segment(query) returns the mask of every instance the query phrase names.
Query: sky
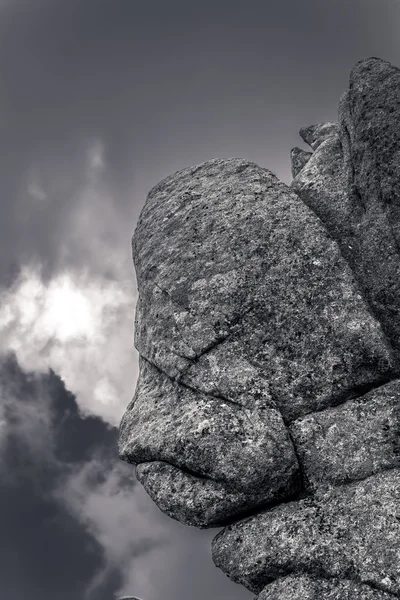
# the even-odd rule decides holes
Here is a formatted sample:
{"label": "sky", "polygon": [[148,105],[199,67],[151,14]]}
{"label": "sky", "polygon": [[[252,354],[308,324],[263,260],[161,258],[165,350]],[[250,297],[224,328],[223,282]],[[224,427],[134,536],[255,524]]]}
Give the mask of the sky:
{"label": "sky", "polygon": [[336,121],[338,100],[346,88],[351,67],[360,59],[375,55],[400,67],[400,0],[265,0],[193,2],[183,0],[0,0],[0,597],[9,600],[113,600],[129,593],[147,600],[251,599],[254,595],[229,581],[212,563],[210,543],[219,529],[199,530],[185,526],[163,515],[135,480],[132,466],[119,460],[116,447],[119,421],[134,392],[138,371],[138,357],[133,345],[133,323],[137,291],[131,255],[131,236],[148,191],[166,175],[216,157],[243,157],[267,168],[288,184],[291,179],[289,153],[293,146],[306,147],[297,133],[300,127],[325,121]]}

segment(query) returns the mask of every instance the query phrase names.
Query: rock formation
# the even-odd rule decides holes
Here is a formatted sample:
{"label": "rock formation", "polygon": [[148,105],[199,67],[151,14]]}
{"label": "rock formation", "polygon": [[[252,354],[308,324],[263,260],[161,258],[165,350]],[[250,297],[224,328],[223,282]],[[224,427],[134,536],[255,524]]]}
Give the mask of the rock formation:
{"label": "rock formation", "polygon": [[150,191],[132,240],[139,295],[135,323],[135,345],[140,355],[140,374],[135,394],[122,419],[119,440],[119,457],[135,465],[137,478],[162,511],[181,522],[199,527],[224,527],[213,540],[213,561],[233,580],[257,594],[259,600],[388,600],[400,594],[400,70],[375,57],[358,62],[351,72],[349,88],[340,101],[338,124],[328,122],[300,129],[300,135],[314,152],[296,148],[291,151],[293,182],[289,187],[266,169],[242,159],[215,159],[169,176]]}

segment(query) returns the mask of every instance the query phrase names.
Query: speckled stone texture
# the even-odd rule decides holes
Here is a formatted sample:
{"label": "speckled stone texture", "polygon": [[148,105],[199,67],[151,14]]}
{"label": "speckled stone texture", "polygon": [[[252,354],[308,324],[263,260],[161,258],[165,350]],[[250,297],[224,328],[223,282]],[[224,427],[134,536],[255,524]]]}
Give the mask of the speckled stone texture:
{"label": "speckled stone texture", "polygon": [[350,580],[334,578],[327,580],[305,574],[297,574],[282,577],[266,587],[256,598],[256,600],[393,600],[393,595],[371,588],[370,586],[357,583]]}
{"label": "speckled stone texture", "polygon": [[400,467],[400,382],[397,380],[341,405],[308,415],[293,422],[289,429],[302,467],[307,489],[313,491],[322,486],[342,484],[352,480],[363,479],[381,470]]}
{"label": "speckled stone texture", "polygon": [[291,168],[292,176],[294,179],[297,175],[304,167],[313,154],[297,147],[296,147],[291,150],[291,156],[290,154],[291,162]]}
{"label": "speckled stone texture", "polygon": [[135,343],[140,355],[140,374],[134,395],[121,421],[118,447],[121,458],[135,465],[138,480],[163,512],[180,522],[199,527],[225,526],[213,540],[213,561],[233,580],[259,595],[257,600],[387,600],[400,596],[400,185],[400,70],[380,59],[372,58],[358,62],[351,72],[349,88],[339,102],[339,124],[328,122],[301,128],[300,135],[313,151],[291,150],[293,182],[289,188],[269,171],[243,159],[215,159],[170,175],[150,191],[131,242],[139,292],[135,323]]}
{"label": "speckled stone texture", "polygon": [[393,469],[369,477],[364,480],[327,489],[301,500],[283,504],[226,527],[214,538],[212,546],[213,560],[232,580],[240,583],[257,594],[272,580],[298,571],[328,578],[350,579],[399,596],[400,592],[400,470]]}
{"label": "speckled stone texture", "polygon": [[201,527],[225,522],[228,516],[271,500],[286,496],[299,489],[300,481],[298,465],[293,446],[279,411],[268,407],[249,410],[238,404],[205,394],[177,383],[147,361],[141,359],[139,380],[135,396],[121,423],[119,444],[121,456],[137,464],[137,477],[151,497],[165,513],[182,522]]}
{"label": "speckled stone texture", "polygon": [[121,458],[137,464],[137,477],[162,510],[180,521],[203,528],[226,523],[233,516],[302,491],[303,485],[298,460],[286,424],[303,415],[330,406],[394,376],[394,360],[378,322],[371,317],[336,243],[328,237],[319,220],[286,185],[280,182],[271,172],[241,159],[217,159],[191,169],[185,169],[164,180],[150,192],[132,241],[139,293],[134,340],[141,356],[139,380],[134,398],[121,421],[119,447]]}
{"label": "speckled stone texture", "polygon": [[[351,70],[349,88],[341,99],[339,106],[339,127],[319,145],[315,146],[316,150],[305,166],[297,175],[291,185],[302,200],[315,211],[339,244],[343,255],[350,265],[372,311],[380,322],[398,354],[400,353],[400,308],[399,304],[400,280],[400,116],[400,69],[378,58],[370,58],[359,62]],[[312,135],[307,139],[301,135],[309,144],[315,143]],[[322,129],[324,123],[314,127]]]}

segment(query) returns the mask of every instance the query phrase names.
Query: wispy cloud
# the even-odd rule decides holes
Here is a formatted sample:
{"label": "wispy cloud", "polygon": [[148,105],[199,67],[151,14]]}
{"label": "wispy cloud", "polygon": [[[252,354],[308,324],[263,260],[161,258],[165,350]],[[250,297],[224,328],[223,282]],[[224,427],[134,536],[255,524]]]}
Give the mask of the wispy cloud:
{"label": "wispy cloud", "polygon": [[28,176],[27,189],[28,194],[30,198],[34,201],[37,208],[43,208],[47,205],[48,196],[41,185],[40,178],[36,172],[32,169]]}
{"label": "wispy cloud", "polygon": [[[69,233],[61,242],[60,255],[64,265],[50,281],[43,281],[40,264],[29,263],[22,266],[19,278],[9,288],[0,291],[0,352],[14,351],[19,363],[25,370],[45,372],[50,368],[60,375],[68,389],[75,394],[80,408],[84,414],[91,413],[99,416],[112,425],[117,425],[132,395],[137,375],[137,361],[133,346],[133,319],[136,294],[130,250],[129,224],[121,227],[121,218],[115,210],[115,204],[102,183],[102,172],[105,166],[104,147],[100,141],[96,141],[87,150],[87,182],[71,202],[75,209],[65,213],[66,228]],[[30,194],[44,201],[46,193],[37,182],[30,182]],[[72,257],[79,251],[82,255],[81,267],[77,266]],[[120,230],[126,231],[126,244],[121,244]]]}
{"label": "wispy cloud", "polygon": [[[71,399],[73,412],[78,406],[82,419],[91,414],[116,428],[133,392],[137,376],[137,361],[133,346],[133,323],[136,292],[130,249],[131,224],[116,209],[116,203],[103,181],[107,154],[102,140],[95,140],[87,147],[84,185],[77,191],[64,215],[65,234],[59,240],[59,270],[50,278],[43,277],[42,264],[33,260],[21,265],[19,276],[10,287],[0,289],[0,353],[3,361],[13,352],[24,377],[10,378],[7,369],[0,371],[0,451],[4,459],[8,441],[14,438],[30,458],[29,469],[40,469],[46,464],[56,474],[56,484],[51,493],[56,502],[64,507],[98,543],[104,555],[98,570],[87,586],[86,599],[94,598],[115,572],[119,572],[123,587],[133,585],[145,588],[151,578],[152,562],[147,563],[147,569],[138,571],[135,561],[163,545],[168,537],[166,527],[153,516],[159,510],[150,504],[146,495],[136,484],[133,468],[118,459],[117,448],[107,448],[100,439],[90,460],[71,463],[60,461],[55,450],[58,436],[54,423],[55,416],[54,391],[49,384],[49,368],[63,380],[66,389],[74,395]],[[32,211],[45,208],[53,200],[38,169],[32,169],[27,180],[27,192],[32,201],[21,214],[28,224]],[[0,475],[3,484],[17,485],[16,477],[3,460]]]}
{"label": "wispy cloud", "polygon": [[119,570],[122,575],[122,589],[128,582],[145,590],[148,586],[154,561],[148,561],[148,569],[144,571],[136,565],[138,557],[145,557],[157,548],[164,547],[168,541],[168,529],[159,523],[154,523],[153,508],[149,509],[148,499],[133,485],[133,475],[127,479],[126,465],[117,461],[107,462],[101,453],[79,469],[65,477],[55,495],[76,517],[100,544],[104,552],[105,563],[99,569],[87,588],[87,598],[92,598],[114,570]]}
{"label": "wispy cloud", "polygon": [[[0,451],[4,450],[8,440],[12,436],[21,441],[27,450],[29,456],[38,457],[43,463],[54,462],[52,434],[52,412],[51,399],[49,395],[47,382],[38,373],[30,372],[25,374],[25,379],[23,387],[19,378],[11,378],[3,358],[0,373]],[[1,459],[0,464],[0,479],[10,481],[14,477],[13,473],[8,471],[6,464]]]}

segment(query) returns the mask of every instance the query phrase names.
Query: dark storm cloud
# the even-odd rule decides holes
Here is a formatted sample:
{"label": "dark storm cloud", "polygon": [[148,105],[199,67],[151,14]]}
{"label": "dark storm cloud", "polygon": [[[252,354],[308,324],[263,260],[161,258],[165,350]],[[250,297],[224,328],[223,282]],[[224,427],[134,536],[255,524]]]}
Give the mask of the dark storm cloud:
{"label": "dark storm cloud", "polygon": [[[53,497],[53,492],[67,472],[74,471],[83,463],[88,462],[96,451],[102,452],[105,477],[110,469],[110,457],[115,454],[116,429],[109,428],[99,419],[92,417],[81,419],[73,396],[67,392],[58,377],[52,373],[47,376],[34,377],[21,371],[14,357],[10,356],[0,364],[1,395],[7,431],[3,431],[1,457],[0,516],[1,539],[0,550],[0,569],[1,595],[10,600],[26,597],[39,600],[54,598],[65,600],[83,598],[89,582],[104,563],[103,549],[100,543],[64,505]],[[97,598],[112,598],[120,583],[120,574],[116,568],[109,576]],[[42,401],[49,398],[53,400],[47,407]]]}
{"label": "dark storm cloud", "polygon": [[0,526],[1,530],[0,557],[1,597],[13,600],[28,597],[34,600],[112,600],[129,579],[132,585],[140,586],[140,576],[131,573],[136,562],[142,561],[146,576],[150,574],[145,563],[154,551],[165,550],[167,539],[162,527],[157,528],[158,515],[151,515],[135,498],[136,484],[131,467],[116,458],[117,429],[94,417],[81,417],[74,396],[68,392],[59,377],[51,371],[45,376],[21,370],[14,355],[9,355],[0,361],[0,395],[1,401],[0,424]]}
{"label": "dark storm cloud", "polygon": [[[137,484],[130,466],[116,458],[117,429],[94,417],[81,417],[74,396],[68,392],[59,377],[50,370],[47,376],[23,371],[12,354],[0,360],[0,482],[0,528],[2,533],[0,547],[0,576],[2,597],[12,600],[28,597],[33,600],[113,600],[119,593],[132,591],[148,598],[156,597],[160,590],[169,593],[171,598],[187,596],[187,583],[200,589],[200,597],[193,591],[192,598],[202,597],[207,590],[211,597],[216,582],[225,578],[221,571],[216,574],[209,555],[210,533],[197,532],[198,549],[193,553],[193,535],[188,528],[169,520],[151,503],[147,509],[145,494],[137,499]],[[238,586],[231,585],[234,589],[229,598],[247,597]],[[182,572],[183,577],[170,577],[174,572]],[[206,573],[207,582],[201,581]]]}

